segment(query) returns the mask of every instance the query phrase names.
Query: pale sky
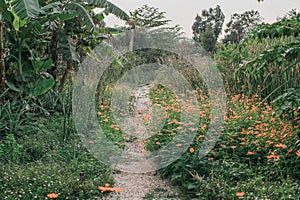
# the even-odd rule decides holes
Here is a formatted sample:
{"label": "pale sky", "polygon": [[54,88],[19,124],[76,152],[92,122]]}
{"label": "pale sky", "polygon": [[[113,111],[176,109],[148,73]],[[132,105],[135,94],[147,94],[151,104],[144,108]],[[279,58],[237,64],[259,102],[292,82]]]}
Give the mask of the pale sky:
{"label": "pale sky", "polygon": [[[224,25],[229,21],[231,14],[236,13],[241,13],[245,11],[253,9],[259,11],[265,22],[271,22],[275,21],[278,16],[282,16],[288,11],[294,8],[296,8],[299,12],[300,8],[300,0],[265,0],[262,2],[258,3],[257,0],[184,0],[177,1],[173,0],[108,0],[115,4],[128,13],[133,10],[142,6],[146,4],[151,7],[155,7],[162,11],[166,13],[166,18],[173,21],[169,24],[172,25],[179,24],[183,29],[183,31],[187,33],[186,37],[192,37],[192,30],[191,28],[197,14],[201,14],[202,10],[216,7],[216,5],[220,5],[222,10],[225,15],[225,21]],[[110,15],[105,18],[105,20],[108,26],[122,25],[125,23]]]}

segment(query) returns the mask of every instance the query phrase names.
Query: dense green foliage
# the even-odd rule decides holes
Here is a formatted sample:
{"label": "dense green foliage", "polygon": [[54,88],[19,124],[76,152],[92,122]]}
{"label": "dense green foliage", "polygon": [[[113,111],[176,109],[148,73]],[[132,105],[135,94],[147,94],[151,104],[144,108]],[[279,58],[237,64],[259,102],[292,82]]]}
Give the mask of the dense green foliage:
{"label": "dense green foliage", "polygon": [[215,48],[215,45],[222,31],[222,27],[225,19],[225,16],[222,11],[219,5],[214,8],[211,8],[207,10],[203,10],[201,14],[196,16],[195,21],[192,26],[193,34],[193,39],[198,42],[209,52],[214,52]]}
{"label": "dense green foliage", "polygon": [[[111,101],[114,85],[127,72],[137,66],[148,63],[170,64],[183,75],[192,86],[197,97],[200,110],[197,134],[191,145],[178,160],[160,171],[163,177],[170,179],[173,184],[179,186],[186,199],[236,199],[240,197],[250,199],[297,199],[300,195],[300,141],[299,137],[300,117],[300,14],[294,10],[278,21],[270,24],[259,24],[260,15],[254,11],[248,11],[241,14],[234,14],[227,26],[224,42],[218,42],[224,20],[222,9],[218,6],[204,11],[198,15],[193,25],[194,39],[210,52],[222,74],[227,91],[227,109],[222,134],[213,149],[203,158],[199,158],[198,153],[207,134],[207,129],[211,119],[211,104],[206,86],[195,69],[178,56],[166,51],[149,49],[128,52],[115,60],[106,70],[100,80],[96,94],[96,107],[99,122],[107,137],[121,148],[125,148],[124,142],[138,140],[122,130],[111,112]],[[133,11],[129,15],[113,4],[105,0],[86,0],[84,4],[79,1],[0,0],[0,79],[0,199],[45,199],[48,193],[58,193],[60,199],[89,199],[104,198],[105,194],[96,188],[106,183],[113,184],[114,180],[110,177],[111,169],[98,162],[84,147],[74,127],[72,118],[71,97],[72,80],[67,78],[80,67],[83,60],[94,53],[93,48],[105,40],[110,40],[112,32],[118,34],[119,30],[105,27],[104,18],[111,13],[128,23],[133,29],[135,25],[152,29],[138,33],[137,38],[146,40],[147,36],[159,36],[164,32],[164,37],[157,38],[156,42],[172,46],[172,40],[182,41],[180,27],[165,27],[169,21],[157,8],[145,6]],[[161,130],[143,141],[146,151],[162,150],[183,128],[192,125],[182,123],[180,117],[182,111],[176,95],[167,87],[158,84],[152,87],[150,93],[151,101],[166,111],[166,118]],[[119,88],[118,92],[128,92],[124,85]],[[103,8],[103,12],[95,13],[94,8]],[[133,47],[137,48],[135,41],[134,36],[131,40]],[[173,148],[181,148],[183,144],[179,143]],[[151,118],[149,113],[143,121]]]}
{"label": "dense green foliage", "polygon": [[259,13],[260,12],[252,10],[250,11],[245,11],[244,13],[238,14],[236,13],[231,16],[230,20],[226,25],[225,34],[226,32],[226,34],[222,40],[223,43],[228,44],[228,43],[239,44],[246,35],[246,33],[248,33],[256,27],[256,25],[260,23],[262,18]]}
{"label": "dense green foliage", "polygon": [[[75,1],[66,1],[62,2],[58,1],[44,2],[39,3],[37,0],[21,1],[9,1],[1,0],[1,9],[3,13],[4,31],[2,37],[4,41],[5,55],[0,55],[4,58],[4,62],[1,66],[1,71],[5,71],[7,85],[10,89],[23,94],[38,95],[44,94],[55,86],[62,88],[70,72],[76,69],[84,58],[88,50],[101,42],[106,36],[106,30],[103,26],[103,19],[106,14],[111,13],[124,20],[128,20],[128,15],[123,11],[114,5],[104,0],[100,1],[95,1],[91,0],[82,5]],[[106,9],[101,13],[94,14],[93,9],[98,7]],[[3,91],[5,85],[2,85],[0,89]]]}
{"label": "dense green foliage", "polygon": [[160,12],[158,8],[152,7],[146,6],[148,5],[143,5],[142,7],[138,8],[131,12],[130,11],[130,16],[131,22],[133,22],[136,26],[146,28],[150,28],[162,26],[168,24],[169,21],[170,23],[170,20],[167,20],[165,16],[165,12]]}

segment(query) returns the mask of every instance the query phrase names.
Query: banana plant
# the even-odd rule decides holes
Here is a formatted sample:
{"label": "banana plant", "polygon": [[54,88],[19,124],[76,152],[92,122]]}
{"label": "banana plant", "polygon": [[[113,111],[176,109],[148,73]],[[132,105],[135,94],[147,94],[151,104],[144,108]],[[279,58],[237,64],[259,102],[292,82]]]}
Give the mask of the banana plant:
{"label": "banana plant", "polygon": [[271,24],[263,24],[249,34],[241,45],[242,46],[246,46],[254,42],[264,42],[269,41],[271,44],[262,51],[257,56],[244,61],[236,71],[235,76],[236,80],[240,81],[244,79],[249,81],[245,84],[248,89],[246,92],[251,95],[256,93],[260,95],[260,97],[264,99],[263,101],[271,101],[277,98],[278,96],[283,94],[287,89],[294,88],[299,88],[300,66],[300,13],[294,15]]}
{"label": "banana plant", "polygon": [[[7,81],[7,87],[14,91],[32,95],[42,95],[54,87],[57,83],[62,88],[70,70],[76,70],[88,50],[100,43],[105,38],[103,35],[105,29],[103,26],[103,20],[106,15],[111,13],[124,20],[130,19],[127,14],[115,5],[105,0],[87,0],[83,5],[81,1],[46,1],[39,1],[45,4],[40,5],[38,0],[0,0],[0,8],[2,12],[4,27],[4,42],[7,53],[5,57],[5,73]],[[97,7],[104,8],[102,13],[94,14],[92,10]]]}

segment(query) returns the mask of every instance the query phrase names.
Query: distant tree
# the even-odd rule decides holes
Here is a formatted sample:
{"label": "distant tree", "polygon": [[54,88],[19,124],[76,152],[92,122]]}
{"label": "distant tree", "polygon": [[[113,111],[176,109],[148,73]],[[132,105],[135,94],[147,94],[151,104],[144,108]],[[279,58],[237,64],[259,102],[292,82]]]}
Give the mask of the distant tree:
{"label": "distant tree", "polygon": [[214,52],[215,50],[216,43],[217,41],[213,31],[212,25],[210,24],[209,23],[206,27],[205,31],[200,35],[200,40],[204,49],[209,52]]}
{"label": "distant tree", "polygon": [[[196,16],[195,21],[192,26],[193,34],[193,39],[201,44],[204,48],[206,47],[209,49],[204,49],[208,51],[209,51],[216,48],[211,46],[216,44],[218,38],[222,31],[222,27],[224,22],[225,16],[221,9],[219,5],[218,4],[216,8],[209,8],[209,10],[203,10],[201,14]],[[208,33],[210,33],[213,35],[208,36]],[[212,42],[211,44],[207,44],[207,42]],[[202,35],[206,35],[206,37],[205,37]]]}
{"label": "distant tree", "polygon": [[165,12],[160,12],[158,8],[152,7],[146,6],[148,5],[143,5],[143,6],[134,10],[135,11],[130,12],[130,17],[133,24],[134,22],[135,26],[137,26],[141,27],[150,28],[162,26],[167,24],[172,20],[167,20],[165,16]]}
{"label": "distant tree", "polygon": [[243,13],[239,14],[236,13],[232,15],[230,20],[226,25],[226,26],[225,32],[226,34],[222,42],[226,44],[231,43],[238,44],[245,36],[248,32],[252,31],[257,25],[257,24],[261,23],[262,18],[259,13],[258,11],[251,10]]}
{"label": "distant tree", "polygon": [[[136,44],[134,44],[136,40],[142,41],[141,39],[145,36],[141,29],[145,28],[148,35],[153,37],[158,36],[155,40],[158,44],[163,42],[167,45],[172,45],[172,39],[177,39],[182,33],[182,28],[178,25],[173,26],[169,26],[169,22],[172,20],[167,19],[164,12],[159,11],[159,9],[154,7],[150,7],[147,5],[143,5],[143,6],[134,10],[129,13],[131,29],[130,36],[129,48],[131,51]],[[137,34],[134,27],[140,27]],[[147,42],[147,40],[143,41]],[[149,40],[152,42],[154,41]],[[169,41],[170,43],[166,42]]]}

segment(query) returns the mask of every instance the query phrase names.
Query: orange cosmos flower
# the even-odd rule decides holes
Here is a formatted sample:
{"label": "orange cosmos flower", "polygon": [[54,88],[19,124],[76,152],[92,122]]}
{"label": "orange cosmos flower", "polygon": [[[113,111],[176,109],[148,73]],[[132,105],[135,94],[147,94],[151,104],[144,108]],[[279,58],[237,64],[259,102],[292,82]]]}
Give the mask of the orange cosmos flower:
{"label": "orange cosmos flower", "polygon": [[299,149],[296,153],[297,156],[300,156],[300,151]]}
{"label": "orange cosmos flower", "polygon": [[249,155],[254,155],[255,153],[250,151],[246,154]]}
{"label": "orange cosmos flower", "polygon": [[109,191],[107,189],[107,187],[99,186],[98,186],[98,190],[102,191],[103,192]]}
{"label": "orange cosmos flower", "polygon": [[206,129],[207,125],[204,125],[198,129],[202,130],[200,131],[204,131]]}
{"label": "orange cosmos flower", "polygon": [[150,118],[150,116],[148,115],[144,115],[142,116],[143,120],[149,120]]}
{"label": "orange cosmos flower", "polygon": [[114,188],[114,191],[119,192],[119,193],[123,191],[123,189],[121,188]]}
{"label": "orange cosmos flower", "polygon": [[47,197],[51,199],[55,199],[58,198],[59,195],[55,193],[49,193],[51,194],[47,194]]}
{"label": "orange cosmos flower", "polygon": [[280,144],[282,143],[278,144],[275,144],[274,147],[279,148],[284,148],[288,147],[284,144]]}
{"label": "orange cosmos flower", "polygon": [[195,149],[194,151],[194,148],[191,148],[189,149],[190,153],[194,153]]}
{"label": "orange cosmos flower", "polygon": [[245,194],[245,192],[236,192],[236,196],[239,197],[243,197]]}
{"label": "orange cosmos flower", "polygon": [[270,154],[272,155],[267,156],[267,159],[279,159],[281,157],[274,154]]}
{"label": "orange cosmos flower", "polygon": [[105,187],[101,186],[98,186],[98,189],[103,192],[108,192],[106,191],[113,192],[115,191],[116,192],[121,192],[124,190],[121,188],[112,188],[108,186],[108,187],[106,186],[110,184],[105,184]]}

